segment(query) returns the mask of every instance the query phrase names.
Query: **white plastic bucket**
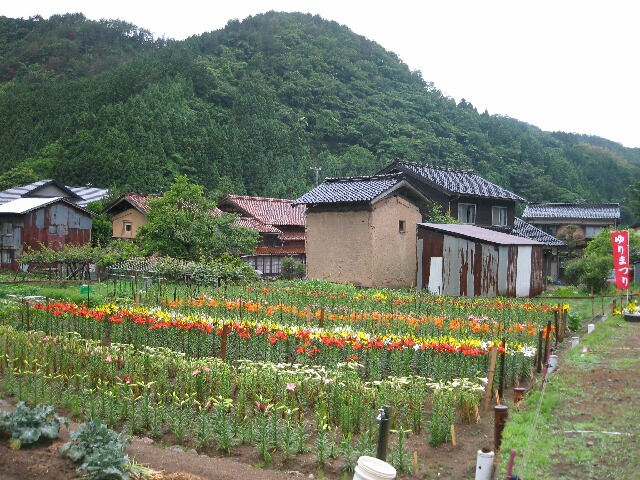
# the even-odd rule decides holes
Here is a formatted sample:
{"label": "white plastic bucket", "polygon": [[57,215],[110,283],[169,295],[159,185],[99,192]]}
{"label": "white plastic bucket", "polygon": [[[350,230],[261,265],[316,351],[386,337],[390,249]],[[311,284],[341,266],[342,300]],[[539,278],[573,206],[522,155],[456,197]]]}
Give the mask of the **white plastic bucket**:
{"label": "white plastic bucket", "polygon": [[546,373],[550,373],[556,370],[558,365],[558,356],[556,355],[551,355],[549,356],[548,367],[548,372]]}
{"label": "white plastic bucket", "polygon": [[355,469],[353,480],[390,480],[396,478],[396,469],[391,465],[377,458],[368,456],[360,456]]}
{"label": "white plastic bucket", "polygon": [[588,328],[587,333],[592,333],[594,331],[595,325],[593,324],[588,324]]}
{"label": "white plastic bucket", "polygon": [[477,462],[476,469],[475,480],[491,480],[492,476],[492,470],[494,458],[494,452],[484,452],[480,449],[477,453]]}

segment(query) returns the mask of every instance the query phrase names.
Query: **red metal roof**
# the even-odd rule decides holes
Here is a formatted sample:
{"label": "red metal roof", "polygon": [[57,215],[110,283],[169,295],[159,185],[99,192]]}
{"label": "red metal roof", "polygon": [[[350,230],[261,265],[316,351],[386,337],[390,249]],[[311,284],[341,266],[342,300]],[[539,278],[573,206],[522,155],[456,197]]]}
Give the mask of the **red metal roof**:
{"label": "red metal roof", "polygon": [[460,224],[444,224],[420,223],[419,226],[424,227],[447,234],[490,243],[504,245],[542,245],[542,243],[531,239],[503,233],[472,225]]}
{"label": "red metal roof", "polygon": [[104,210],[106,212],[117,212],[126,210],[129,208],[125,205],[128,204],[141,213],[145,215],[148,213],[149,207],[149,197],[159,197],[159,195],[149,195],[130,192],[124,194],[107,206]]}
{"label": "red metal roof", "polygon": [[292,206],[293,201],[288,199],[257,197],[237,195],[229,195],[221,202],[235,205],[249,216],[253,217],[268,225],[281,226],[289,225],[294,226],[305,226],[306,205],[300,205]]}

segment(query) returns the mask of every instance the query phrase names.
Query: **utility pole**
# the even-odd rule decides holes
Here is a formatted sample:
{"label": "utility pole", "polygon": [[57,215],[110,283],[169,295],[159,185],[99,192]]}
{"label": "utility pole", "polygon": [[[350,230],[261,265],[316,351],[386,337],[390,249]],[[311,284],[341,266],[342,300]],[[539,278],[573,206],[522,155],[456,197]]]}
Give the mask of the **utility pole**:
{"label": "utility pole", "polygon": [[322,167],[310,167],[311,170],[315,170],[315,179],[316,187],[319,183],[319,171],[320,171]]}

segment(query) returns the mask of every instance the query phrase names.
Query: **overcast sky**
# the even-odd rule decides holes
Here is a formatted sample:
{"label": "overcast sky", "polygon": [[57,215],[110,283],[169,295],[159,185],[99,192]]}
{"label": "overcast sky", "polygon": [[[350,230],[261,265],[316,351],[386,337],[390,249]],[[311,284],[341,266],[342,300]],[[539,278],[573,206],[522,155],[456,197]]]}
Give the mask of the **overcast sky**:
{"label": "overcast sky", "polygon": [[416,0],[369,1],[299,0],[160,1],[133,0],[0,0],[0,15],[16,18],[80,12],[90,19],[120,19],[150,31],[157,37],[180,39],[223,28],[230,19],[242,19],[268,10],[312,13],[337,22],[393,52],[413,70],[421,71],[423,77],[446,95],[458,101],[463,98],[472,103],[478,110],[511,117],[550,131],[561,131],[595,135],[619,142],[628,147],[640,147],[640,52],[640,2],[633,0]]}

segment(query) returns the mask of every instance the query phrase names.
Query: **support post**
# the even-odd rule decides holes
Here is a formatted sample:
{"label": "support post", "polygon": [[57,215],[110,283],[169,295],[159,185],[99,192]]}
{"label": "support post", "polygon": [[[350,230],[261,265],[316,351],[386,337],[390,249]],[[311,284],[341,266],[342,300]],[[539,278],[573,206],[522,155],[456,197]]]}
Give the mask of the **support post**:
{"label": "support post", "polygon": [[377,449],[377,458],[383,461],[386,461],[387,454],[388,448],[388,439],[390,427],[390,423],[392,407],[390,406],[383,406],[383,408],[379,409],[379,413],[377,420],[380,424],[380,428]]}
{"label": "support post", "polygon": [[505,405],[495,405],[494,408],[494,449],[496,452],[499,451],[501,445],[502,435],[505,426],[508,418],[508,411],[509,407]]}

